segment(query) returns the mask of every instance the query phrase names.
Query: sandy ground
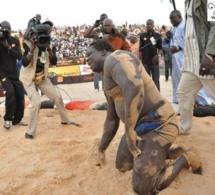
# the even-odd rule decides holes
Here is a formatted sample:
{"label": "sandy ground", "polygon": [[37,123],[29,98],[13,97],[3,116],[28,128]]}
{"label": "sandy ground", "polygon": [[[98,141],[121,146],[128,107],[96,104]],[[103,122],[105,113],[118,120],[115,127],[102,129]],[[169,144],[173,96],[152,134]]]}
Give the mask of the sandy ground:
{"label": "sandy ground", "polygon": [[[103,123],[106,115],[106,111],[90,110],[78,110],[68,111],[71,119],[81,124],[83,127],[67,126],[60,125],[60,119],[56,109],[41,109],[38,124],[36,135],[34,140],[29,140],[24,138],[26,127],[14,126],[8,131],[4,130],[3,125],[3,119],[0,120],[0,154],[1,158],[0,163],[0,195],[102,195],[134,195],[131,183],[131,171],[124,173],[120,173],[115,167],[115,160],[117,148],[121,137],[124,131],[121,123],[118,132],[106,152],[106,164],[102,167],[95,166],[98,145],[103,129]],[[177,142],[185,146],[195,146],[199,151],[202,158],[203,166],[203,175],[198,175],[192,174],[190,170],[183,169],[179,175],[171,185],[160,193],[162,195],[215,195],[215,172],[214,165],[215,155],[214,151],[215,145],[215,130],[214,132],[215,122],[214,117],[209,117],[199,118],[193,117],[193,125],[192,134],[188,136],[178,136]],[[94,93],[93,82],[88,83],[64,85],[58,85],[64,100],[91,100],[104,102],[105,98],[102,91]],[[161,77],[161,92],[170,102],[172,97],[171,82],[164,82],[164,77]],[[28,122],[29,110],[26,107],[24,121]],[[0,114],[4,116],[4,108],[0,108]],[[47,98],[43,96],[42,100]]]}

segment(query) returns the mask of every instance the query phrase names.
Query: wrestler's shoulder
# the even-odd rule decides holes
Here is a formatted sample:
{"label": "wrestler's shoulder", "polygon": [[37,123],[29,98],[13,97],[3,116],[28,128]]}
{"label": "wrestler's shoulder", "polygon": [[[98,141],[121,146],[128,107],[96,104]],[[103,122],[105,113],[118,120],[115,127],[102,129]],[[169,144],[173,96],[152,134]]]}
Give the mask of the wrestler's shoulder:
{"label": "wrestler's shoulder", "polygon": [[123,59],[128,56],[131,52],[130,52],[123,50],[117,50],[113,52],[110,56],[112,56],[114,58],[119,59]]}

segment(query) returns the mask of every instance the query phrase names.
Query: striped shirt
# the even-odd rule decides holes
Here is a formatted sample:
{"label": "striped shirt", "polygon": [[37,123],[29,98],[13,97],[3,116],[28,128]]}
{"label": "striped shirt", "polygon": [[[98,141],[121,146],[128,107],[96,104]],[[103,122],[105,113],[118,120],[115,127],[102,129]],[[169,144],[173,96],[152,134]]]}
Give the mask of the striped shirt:
{"label": "striped shirt", "polygon": [[201,78],[208,79],[214,79],[214,75],[210,75],[206,76],[206,75],[203,77],[199,75],[200,63],[200,55],[199,51],[198,42],[194,26],[192,15],[192,6],[193,0],[191,0],[190,4],[189,4],[190,6],[187,5],[185,9],[186,10],[187,18],[186,22],[185,41],[184,55],[183,62],[182,71],[187,71],[192,73]]}

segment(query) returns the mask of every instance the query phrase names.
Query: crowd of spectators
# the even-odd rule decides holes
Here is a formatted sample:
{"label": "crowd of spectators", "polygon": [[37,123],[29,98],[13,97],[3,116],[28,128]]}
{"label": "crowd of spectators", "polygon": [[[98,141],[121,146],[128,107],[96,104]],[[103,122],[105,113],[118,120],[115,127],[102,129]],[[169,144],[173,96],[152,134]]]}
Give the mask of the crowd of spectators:
{"label": "crowd of spectators", "polygon": [[[83,59],[85,58],[86,50],[89,45],[93,40],[94,39],[84,38],[84,36],[83,36],[86,29],[90,27],[89,25],[82,25],[74,27],[66,26],[54,26],[51,34],[52,40],[56,47],[56,52],[58,59],[59,64],[64,63],[77,63],[85,63],[82,61],[84,60],[80,61],[77,59]],[[126,32],[128,38],[130,34],[135,34],[138,36],[143,32],[145,31],[145,25],[129,24],[125,24],[123,25],[115,25],[115,26],[118,31],[123,33]],[[19,39],[22,39],[24,34],[25,30],[18,30],[18,32],[14,32],[14,35],[19,37]],[[162,27],[160,26],[156,26],[155,29],[156,31],[161,33],[162,35]]]}

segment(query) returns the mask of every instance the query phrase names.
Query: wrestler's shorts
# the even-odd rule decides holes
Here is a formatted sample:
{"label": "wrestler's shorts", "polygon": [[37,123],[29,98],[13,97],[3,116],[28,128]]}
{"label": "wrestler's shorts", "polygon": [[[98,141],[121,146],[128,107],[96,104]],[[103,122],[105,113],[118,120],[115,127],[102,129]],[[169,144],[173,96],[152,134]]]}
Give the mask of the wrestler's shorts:
{"label": "wrestler's shorts", "polygon": [[169,102],[165,102],[165,104],[158,108],[158,109],[151,112],[145,117],[146,120],[136,126],[135,130],[139,136],[151,131],[155,132],[167,140],[168,140],[168,142],[172,143],[175,141],[178,134],[178,128],[177,119],[175,113],[175,112],[172,106]]}
{"label": "wrestler's shorts", "polygon": [[142,135],[148,132],[153,131],[158,128],[164,123],[159,119],[156,120],[157,116],[157,110],[154,111],[148,114],[148,118],[149,117],[153,120],[149,121],[146,121],[142,123],[137,125],[135,129],[135,130],[138,135]]}

